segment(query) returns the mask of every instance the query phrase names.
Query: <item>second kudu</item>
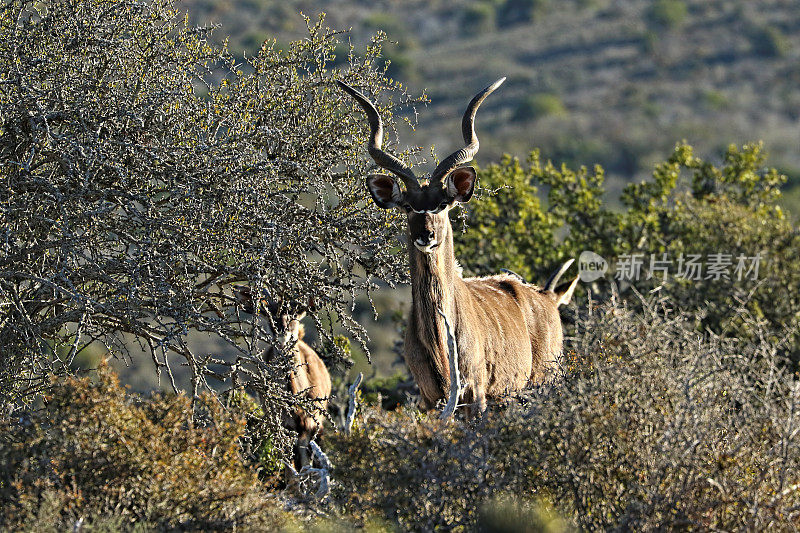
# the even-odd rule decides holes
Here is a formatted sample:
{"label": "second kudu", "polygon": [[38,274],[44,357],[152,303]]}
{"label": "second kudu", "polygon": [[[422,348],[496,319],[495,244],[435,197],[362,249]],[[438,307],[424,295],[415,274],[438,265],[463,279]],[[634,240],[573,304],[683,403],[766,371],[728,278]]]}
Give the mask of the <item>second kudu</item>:
{"label": "second kudu", "polygon": [[437,310],[443,311],[452,327],[459,355],[459,367],[463,380],[462,402],[472,404],[472,414],[486,410],[487,400],[544,380],[551,373],[562,350],[562,328],[558,307],[569,301],[579,278],[556,288],[556,282],[573,261],[563,265],[542,288],[525,283],[516,276],[506,274],[477,278],[463,278],[453,250],[453,232],[448,212],[455,204],[469,202],[474,190],[477,175],[474,168],[462,165],[472,160],[480,145],[473,126],[476,111],[485,98],[504,82],[504,77],[478,93],[468,105],[462,120],[462,130],[465,146],[441,161],[427,180],[420,181],[406,164],[381,149],[383,133],[382,121],[376,108],[363,94],[339,81],[339,86],[358,102],[368,116],[370,128],[368,151],[375,163],[395,175],[369,175],[366,184],[375,203],[383,209],[398,208],[407,212],[407,233],[412,285],[412,302],[404,344],[405,360],[420,390],[426,408],[447,396],[450,385],[446,325]]}
{"label": "second kudu", "polygon": [[[332,388],[330,375],[324,363],[317,353],[303,340],[305,331],[300,321],[305,317],[305,310],[270,298],[255,298],[249,286],[236,286],[235,297],[246,313],[263,315],[268,322],[268,326],[282,350],[288,350],[292,358],[291,367],[286,383],[288,391],[294,396],[302,396],[317,407],[314,411],[297,406],[286,413],[283,422],[284,427],[297,433],[298,437],[294,447],[294,463],[296,471],[310,464],[309,443],[322,433],[324,418]],[[273,357],[275,346],[269,348],[267,357]]]}

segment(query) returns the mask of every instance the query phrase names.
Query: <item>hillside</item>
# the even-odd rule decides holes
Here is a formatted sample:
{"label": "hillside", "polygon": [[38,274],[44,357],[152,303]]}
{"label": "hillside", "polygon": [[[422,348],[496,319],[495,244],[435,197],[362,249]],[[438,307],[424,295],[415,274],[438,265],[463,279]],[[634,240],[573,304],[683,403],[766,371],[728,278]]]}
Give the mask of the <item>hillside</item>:
{"label": "hillside", "polygon": [[[572,166],[601,164],[605,168],[609,195],[615,198],[625,183],[650,177],[654,163],[665,160],[677,141],[685,138],[702,158],[718,162],[728,145],[764,139],[769,164],[790,176],[783,204],[800,213],[800,124],[800,4],[778,0],[740,1],[660,0],[652,3],[632,0],[504,0],[455,2],[326,0],[186,0],[180,4],[194,24],[216,24],[215,39],[227,38],[236,55],[254,54],[265,40],[276,38],[279,46],[308,35],[301,12],[313,19],[325,12],[326,24],[341,33],[340,59],[345,59],[350,41],[361,52],[377,30],[385,31],[390,42],[384,49],[391,75],[405,83],[416,94],[426,91],[431,103],[425,108],[397,110],[418,122],[415,131],[401,130],[400,146],[420,146],[423,157],[432,144],[440,158],[456,148],[459,141],[459,120],[466,102],[480,88],[503,75],[509,78],[500,91],[482,105],[477,125],[482,147],[476,161],[484,167],[507,152],[524,158],[532,148],[540,148],[544,158]],[[367,366],[356,348],[357,369],[386,376],[403,370],[391,348],[397,335],[390,315],[404,307],[403,298],[381,296],[380,323],[372,322],[372,310],[361,301],[357,311],[361,323],[369,324],[374,366]],[[133,359],[131,368],[116,367],[142,388],[153,386],[153,370]]]}
{"label": "hillside", "polygon": [[402,136],[401,145],[436,147],[440,157],[458,144],[458,117],[473,92],[501,76],[509,76],[501,92],[482,108],[479,123],[482,144],[479,165],[497,160],[503,152],[524,156],[532,147],[541,147],[544,157],[573,165],[602,163],[614,190],[634,178],[644,178],[681,138],[690,141],[704,157],[720,154],[728,144],[764,139],[771,163],[790,175],[790,185],[800,183],[798,110],[800,106],[800,4],[778,0],[741,1],[669,0],[646,2],[631,0],[510,0],[442,2],[275,1],[231,1],[189,0],[184,4],[195,22],[221,24],[217,36],[230,35],[231,49],[252,54],[264,39],[275,37],[280,43],[303,35],[304,24],[299,11],[313,17],[325,11],[329,27],[351,31],[341,36],[361,48],[376,30],[384,30],[395,44],[387,47],[385,56],[393,61],[389,71],[416,92],[426,89],[431,101],[427,109],[419,109],[417,132]]}

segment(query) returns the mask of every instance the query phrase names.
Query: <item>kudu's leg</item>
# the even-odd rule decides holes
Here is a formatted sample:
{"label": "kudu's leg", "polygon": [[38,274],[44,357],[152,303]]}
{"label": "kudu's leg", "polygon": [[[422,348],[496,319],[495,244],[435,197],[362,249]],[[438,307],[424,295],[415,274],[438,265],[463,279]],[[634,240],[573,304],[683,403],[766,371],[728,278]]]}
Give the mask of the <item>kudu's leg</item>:
{"label": "kudu's leg", "polygon": [[473,409],[472,416],[476,418],[482,416],[486,412],[487,408],[487,400],[485,395],[481,390],[476,396],[475,401],[473,404]]}
{"label": "kudu's leg", "polygon": [[299,437],[295,445],[294,453],[295,457],[295,468],[299,471],[305,466],[309,466],[311,463],[311,459],[309,447],[311,436],[307,432],[303,432]]}

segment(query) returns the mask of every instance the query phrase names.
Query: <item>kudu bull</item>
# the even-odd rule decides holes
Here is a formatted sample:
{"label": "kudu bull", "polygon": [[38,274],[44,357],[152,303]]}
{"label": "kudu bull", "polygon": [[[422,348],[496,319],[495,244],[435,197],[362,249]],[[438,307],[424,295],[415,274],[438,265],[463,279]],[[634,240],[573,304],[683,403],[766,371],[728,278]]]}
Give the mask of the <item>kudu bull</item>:
{"label": "kudu bull", "polygon": [[439,163],[428,180],[420,181],[406,164],[381,149],[383,133],[382,121],[376,108],[363,94],[339,81],[340,87],[358,102],[368,117],[370,128],[368,151],[376,164],[396,175],[368,175],[367,185],[374,202],[383,209],[400,208],[407,212],[407,235],[412,287],[412,301],[404,344],[405,360],[420,390],[424,406],[429,408],[447,395],[450,383],[445,322],[436,310],[442,310],[452,327],[459,355],[459,368],[463,381],[462,401],[471,404],[472,415],[486,410],[487,400],[544,380],[551,372],[562,349],[562,329],[558,307],[569,302],[578,278],[555,289],[558,280],[571,263],[564,264],[542,288],[525,283],[516,276],[507,274],[478,278],[463,278],[453,250],[453,232],[448,213],[455,204],[469,202],[477,180],[475,168],[461,165],[472,160],[480,145],[473,126],[476,111],[485,98],[504,82],[503,77],[476,95],[469,104],[462,119],[462,131],[465,145]]}
{"label": "kudu bull", "polygon": [[287,388],[294,396],[303,395],[317,407],[313,412],[297,407],[288,413],[283,423],[284,427],[296,432],[298,436],[294,452],[295,469],[299,469],[310,464],[309,444],[322,430],[324,418],[322,414],[326,409],[331,391],[331,379],[325,364],[314,350],[303,340],[304,328],[300,322],[305,315],[305,310],[293,308],[284,303],[267,298],[255,299],[249,287],[241,286],[236,288],[236,297],[245,312],[253,314],[261,314],[268,320],[277,342],[282,349],[290,351],[292,358],[291,370],[287,378]]}

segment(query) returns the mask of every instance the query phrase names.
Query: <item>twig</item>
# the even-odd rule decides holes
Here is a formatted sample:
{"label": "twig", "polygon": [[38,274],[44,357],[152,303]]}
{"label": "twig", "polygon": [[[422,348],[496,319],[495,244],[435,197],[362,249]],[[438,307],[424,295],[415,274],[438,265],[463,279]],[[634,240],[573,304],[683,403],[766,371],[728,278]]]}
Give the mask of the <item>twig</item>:
{"label": "twig", "polygon": [[447,335],[448,355],[450,374],[450,391],[448,400],[440,416],[440,419],[447,419],[452,417],[457,406],[458,400],[461,395],[461,382],[458,364],[458,356],[456,340],[449,321],[447,317],[441,309],[437,308],[438,312],[443,318]]}
{"label": "twig", "polygon": [[344,431],[346,435],[350,435],[351,429],[353,424],[357,406],[357,391],[363,379],[363,373],[359,372],[359,373],[355,380],[348,389],[349,398],[347,414],[346,415]]}
{"label": "twig", "polygon": [[320,473],[320,486],[316,493],[316,497],[323,500],[330,492],[330,471],[332,470],[332,466],[328,458],[315,441],[312,440],[309,444],[312,450],[314,456],[320,464],[320,468],[316,470]]}

